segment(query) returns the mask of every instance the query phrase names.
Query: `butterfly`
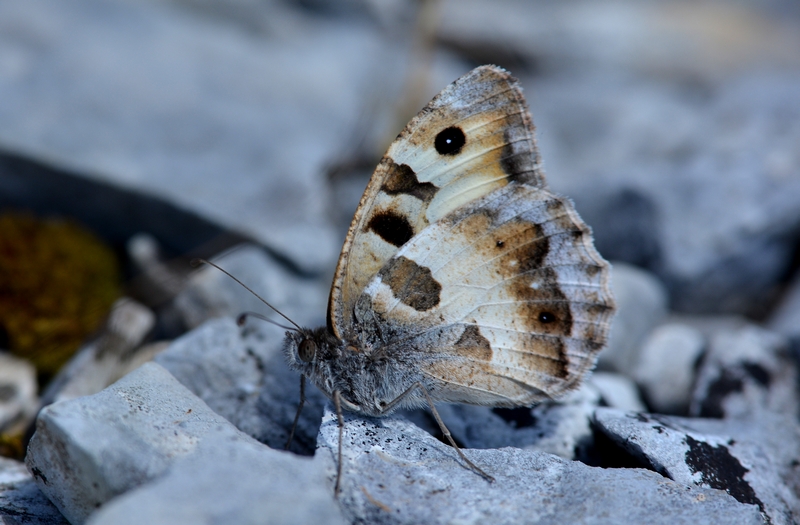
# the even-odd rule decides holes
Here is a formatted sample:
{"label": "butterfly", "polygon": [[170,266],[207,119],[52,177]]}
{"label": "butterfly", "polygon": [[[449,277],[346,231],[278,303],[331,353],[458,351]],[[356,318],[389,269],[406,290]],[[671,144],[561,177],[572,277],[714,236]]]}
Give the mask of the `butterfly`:
{"label": "butterfly", "polygon": [[594,248],[590,228],[580,219],[570,200],[548,191],[534,136],[534,126],[518,81],[500,67],[480,66],[449,85],[413,118],[390,146],[371,177],[350,225],[337,265],[329,297],[326,327],[286,332],[285,349],[288,364],[335,402],[340,424],[338,487],[341,474],[342,409],[368,416],[384,416],[396,409],[428,405],[446,437],[472,469],[491,481],[492,477],[469,460],[457,447],[435,410],[434,402],[464,403],[497,407],[529,406],[575,389],[592,368],[607,339],[614,308],[608,264]]}

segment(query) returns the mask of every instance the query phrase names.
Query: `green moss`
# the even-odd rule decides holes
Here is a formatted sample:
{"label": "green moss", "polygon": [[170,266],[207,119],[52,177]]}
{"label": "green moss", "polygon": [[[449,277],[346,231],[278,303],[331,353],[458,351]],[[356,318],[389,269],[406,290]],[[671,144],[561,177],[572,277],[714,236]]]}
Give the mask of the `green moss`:
{"label": "green moss", "polygon": [[0,326],[7,339],[8,350],[32,362],[43,378],[51,377],[69,358],[93,331],[97,330],[107,315],[112,304],[121,295],[119,268],[114,252],[87,230],[70,221],[55,219],[40,219],[28,214],[0,213]]}

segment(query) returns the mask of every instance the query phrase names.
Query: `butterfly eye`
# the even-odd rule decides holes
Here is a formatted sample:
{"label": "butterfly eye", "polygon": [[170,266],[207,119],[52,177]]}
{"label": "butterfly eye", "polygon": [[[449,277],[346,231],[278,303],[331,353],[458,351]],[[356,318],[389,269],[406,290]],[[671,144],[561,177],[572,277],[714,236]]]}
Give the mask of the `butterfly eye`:
{"label": "butterfly eye", "polygon": [[308,339],[304,339],[300,344],[298,350],[298,354],[301,360],[305,362],[311,362],[315,356],[316,350],[316,345],[313,340]]}
{"label": "butterfly eye", "polygon": [[434,144],[436,151],[441,155],[455,155],[459,153],[467,140],[462,130],[457,127],[449,127],[437,133]]}

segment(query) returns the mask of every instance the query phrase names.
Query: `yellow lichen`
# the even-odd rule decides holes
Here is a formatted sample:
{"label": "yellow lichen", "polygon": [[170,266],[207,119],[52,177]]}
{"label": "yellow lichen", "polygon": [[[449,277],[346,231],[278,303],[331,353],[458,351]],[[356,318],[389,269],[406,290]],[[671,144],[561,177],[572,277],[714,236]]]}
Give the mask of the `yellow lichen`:
{"label": "yellow lichen", "polygon": [[0,435],[0,456],[16,459],[20,461],[24,459],[25,453],[25,440],[23,434],[19,433],[20,434],[8,435]]}
{"label": "yellow lichen", "polygon": [[114,252],[92,234],[72,221],[57,219],[39,219],[29,214],[8,212],[0,214],[0,332],[4,332],[10,352],[33,362],[42,378],[51,377],[69,358],[86,338],[100,326],[115,299],[120,296],[120,282],[118,265]]}

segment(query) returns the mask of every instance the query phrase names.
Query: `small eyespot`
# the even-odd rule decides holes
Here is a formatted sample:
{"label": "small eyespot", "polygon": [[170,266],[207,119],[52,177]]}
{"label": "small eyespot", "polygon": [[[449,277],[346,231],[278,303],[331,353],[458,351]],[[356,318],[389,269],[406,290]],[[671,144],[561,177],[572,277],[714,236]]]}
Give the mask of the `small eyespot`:
{"label": "small eyespot", "polygon": [[549,324],[556,321],[556,316],[550,312],[549,312],[544,311],[539,313],[538,318],[539,322],[543,324]]}
{"label": "small eyespot", "polygon": [[310,339],[303,339],[298,348],[298,354],[300,359],[305,362],[310,362],[314,359],[316,352],[317,347],[315,342]]}
{"label": "small eyespot", "polygon": [[496,242],[496,246],[497,248],[501,248],[504,247],[505,244],[504,241],[500,240],[497,240]]}
{"label": "small eyespot", "polygon": [[435,150],[441,155],[455,155],[459,153],[467,140],[462,130],[457,127],[448,127],[438,133],[435,138]]}

